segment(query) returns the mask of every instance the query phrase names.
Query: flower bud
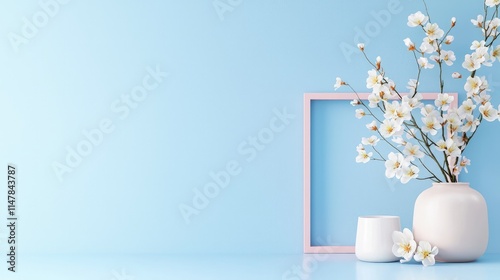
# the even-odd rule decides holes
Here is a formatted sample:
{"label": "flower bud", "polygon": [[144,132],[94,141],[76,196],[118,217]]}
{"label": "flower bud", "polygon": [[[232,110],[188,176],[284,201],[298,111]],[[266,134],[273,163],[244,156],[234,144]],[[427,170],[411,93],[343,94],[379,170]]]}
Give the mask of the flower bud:
{"label": "flower bud", "polygon": [[452,78],[457,79],[463,78],[462,77],[462,76],[459,72],[456,72],[452,73]]}
{"label": "flower bud", "polygon": [[412,42],[410,38],[407,38],[403,40],[409,51],[411,51],[415,50],[415,46],[413,42]]}
{"label": "flower bud", "polygon": [[451,44],[453,42],[454,38],[455,37],[451,35],[447,35],[449,36],[446,36],[445,40],[445,44]]}
{"label": "flower bud", "polygon": [[352,106],[356,106],[361,104],[361,101],[357,99],[355,99],[350,102],[350,103]]}

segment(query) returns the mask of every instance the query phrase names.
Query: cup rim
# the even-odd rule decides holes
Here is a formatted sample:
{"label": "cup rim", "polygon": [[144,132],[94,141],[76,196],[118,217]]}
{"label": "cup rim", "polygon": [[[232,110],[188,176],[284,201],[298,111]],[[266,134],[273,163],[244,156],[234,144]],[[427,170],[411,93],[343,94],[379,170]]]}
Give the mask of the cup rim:
{"label": "cup rim", "polygon": [[369,215],[365,216],[360,216],[357,218],[362,219],[397,219],[401,218],[399,216],[391,215]]}

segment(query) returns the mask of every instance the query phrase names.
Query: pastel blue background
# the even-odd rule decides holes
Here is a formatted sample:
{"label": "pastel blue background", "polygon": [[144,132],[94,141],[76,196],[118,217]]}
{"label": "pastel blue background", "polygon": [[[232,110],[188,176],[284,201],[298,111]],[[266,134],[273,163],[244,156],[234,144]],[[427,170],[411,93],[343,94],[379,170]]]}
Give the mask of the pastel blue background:
{"label": "pastel blue background", "polygon": [[[363,92],[368,65],[356,50],[356,38],[365,41],[369,57],[381,56],[388,75],[403,87],[416,71],[402,40],[409,36],[420,43],[421,33],[406,26],[407,15],[423,8],[419,1],[231,1],[236,5],[219,17],[211,1],[72,1],[59,7],[59,11],[16,52],[9,40],[9,33],[21,34],[24,16],[30,19],[43,9],[38,1],[3,1],[0,10],[0,125],[3,132],[0,143],[0,157],[4,166],[9,162],[17,163],[19,172],[20,255],[97,254],[163,254],[302,253],[303,127],[302,100],[304,92],[331,92],[338,75]],[[491,238],[487,252],[500,252],[500,223],[498,219],[500,194],[498,179],[499,123],[484,123],[467,153],[473,164],[463,178],[485,196],[489,206]],[[456,1],[428,1],[433,20],[446,25],[453,15],[458,19],[453,47],[459,62],[444,73],[447,78],[454,71],[461,71],[461,61],[472,40],[480,36],[468,21],[481,11],[481,5],[472,1],[451,7]],[[194,192],[212,181],[210,173],[225,170],[227,162],[236,162],[241,170],[187,225],[179,209],[181,204],[192,205]],[[103,119],[109,119],[115,128],[60,182],[53,169],[54,162],[65,163],[68,147],[75,149],[86,138],[81,131],[95,129]],[[123,119],[110,106],[142,83],[149,67],[160,69],[170,75]],[[370,189],[368,194],[359,193],[357,203],[362,204],[374,197],[413,200],[403,195],[427,186],[396,186],[395,192]],[[379,165],[354,165],[352,171],[386,184]],[[480,72],[490,79],[494,104],[500,102],[497,93],[500,83],[497,67]],[[269,130],[277,110],[294,116],[279,131]],[[421,89],[430,92],[437,91],[436,69],[424,74]],[[347,200],[335,200],[336,207],[350,213],[363,212]],[[356,142],[338,151],[342,157],[354,162]],[[270,141],[258,149],[249,145],[252,138],[260,134]],[[462,93],[463,81],[448,81],[446,91]],[[359,126],[350,108],[338,118]],[[408,226],[412,203],[400,210]],[[391,10],[390,19],[376,21],[380,10]],[[0,194],[0,217],[5,215],[5,194]],[[343,234],[353,229],[339,225],[335,229]],[[331,132],[343,138],[350,131],[340,130]],[[342,53],[341,46],[355,53]],[[1,227],[2,237],[7,232]]]}

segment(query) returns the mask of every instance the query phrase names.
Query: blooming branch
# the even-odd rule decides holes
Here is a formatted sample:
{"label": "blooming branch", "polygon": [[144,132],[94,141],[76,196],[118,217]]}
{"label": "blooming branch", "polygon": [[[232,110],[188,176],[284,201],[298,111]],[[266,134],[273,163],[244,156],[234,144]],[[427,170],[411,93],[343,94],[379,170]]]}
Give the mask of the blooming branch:
{"label": "blooming branch", "polygon": [[[351,105],[364,107],[356,109],[356,117],[361,119],[368,117],[374,120],[366,127],[377,135],[365,137],[357,148],[358,153],[357,162],[365,163],[373,159],[385,161],[386,170],[385,175],[389,178],[397,177],[403,184],[413,179],[430,180],[437,182],[456,182],[461,171],[467,172],[466,166],[470,165],[470,160],[462,155],[483,121],[493,122],[500,119],[500,106],[496,107],[491,103],[488,80],[483,76],[478,76],[478,71],[483,67],[491,67],[495,61],[500,61],[500,45],[493,45],[500,35],[499,0],[484,0],[484,12],[470,22],[481,31],[481,39],[473,41],[461,65],[467,73],[464,85],[465,99],[458,108],[452,108],[451,104],[455,101],[452,95],[445,93],[445,79],[442,72],[445,67],[454,67],[457,59],[453,50],[447,48],[454,42],[454,36],[450,34],[457,23],[456,17],[451,18],[449,25],[445,32],[437,23],[432,22],[424,0],[425,13],[419,11],[409,15],[407,25],[412,28],[419,27],[425,35],[418,47],[410,37],[403,40],[405,46],[412,54],[417,70],[416,77],[409,80],[407,87],[409,94],[401,94],[397,89],[396,83],[387,76],[380,56],[373,61],[366,55],[364,43],[357,45],[372,68],[367,72],[366,86],[371,92],[366,101],[361,99],[356,91],[346,82],[340,78],[336,78],[335,89],[346,85],[357,95]],[[433,104],[423,104],[419,88],[422,72],[438,67],[439,73],[439,92]],[[381,140],[394,150],[384,157],[374,146]],[[459,79],[463,76],[458,70],[452,73],[452,79]],[[421,170],[429,174],[420,177]],[[373,158],[374,151],[378,158]]]}

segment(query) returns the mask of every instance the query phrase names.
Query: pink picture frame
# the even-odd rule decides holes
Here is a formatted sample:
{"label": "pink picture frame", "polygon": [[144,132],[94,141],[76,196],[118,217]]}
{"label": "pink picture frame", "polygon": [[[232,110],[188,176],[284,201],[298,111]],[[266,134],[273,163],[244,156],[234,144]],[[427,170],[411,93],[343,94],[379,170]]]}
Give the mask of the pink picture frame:
{"label": "pink picture frame", "polygon": [[[313,202],[311,200],[311,144],[311,102],[317,100],[340,100],[349,101],[355,99],[356,95],[353,93],[305,93],[304,96],[304,194],[303,229],[304,227],[303,249],[304,253],[325,254],[351,254],[355,252],[355,248],[353,244],[349,244],[338,246],[332,246],[328,245],[322,246],[315,246],[311,245],[311,206]],[[431,100],[436,99],[438,93],[423,93],[422,95],[424,100]],[[451,106],[456,108],[458,105],[458,93],[448,93],[454,97],[454,100]],[[367,100],[370,93],[362,93],[358,96],[363,100]],[[351,106],[349,103],[345,105]]]}

